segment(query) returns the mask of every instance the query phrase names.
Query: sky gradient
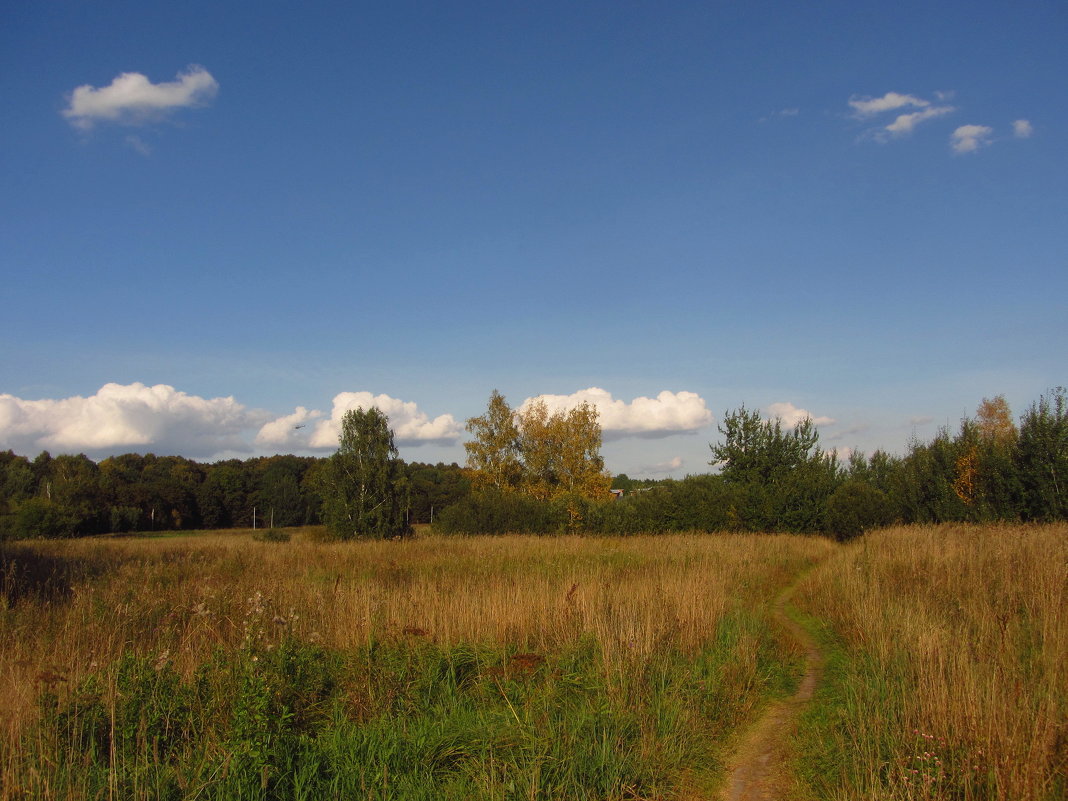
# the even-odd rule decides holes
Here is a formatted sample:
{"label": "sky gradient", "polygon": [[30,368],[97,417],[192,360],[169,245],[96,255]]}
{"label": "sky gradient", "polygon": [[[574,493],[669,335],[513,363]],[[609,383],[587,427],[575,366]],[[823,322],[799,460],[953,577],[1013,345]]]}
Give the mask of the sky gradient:
{"label": "sky gradient", "polygon": [[818,421],[824,447],[898,451],[973,413],[981,398],[1003,393],[1016,413],[1066,378],[1068,343],[1068,103],[1068,12],[1060,2],[834,3],[610,3],[168,4],[7,3],[0,38],[0,246],[6,325],[0,356],[0,448],[18,452],[175,453],[203,460],[275,452],[330,453],[344,408],[372,402],[389,414],[406,460],[463,462],[464,419],[482,413],[495,387],[515,406],[539,394],[599,404],[609,470],[653,477],[705,472],[722,414],[743,404],[789,421],[806,412]]}

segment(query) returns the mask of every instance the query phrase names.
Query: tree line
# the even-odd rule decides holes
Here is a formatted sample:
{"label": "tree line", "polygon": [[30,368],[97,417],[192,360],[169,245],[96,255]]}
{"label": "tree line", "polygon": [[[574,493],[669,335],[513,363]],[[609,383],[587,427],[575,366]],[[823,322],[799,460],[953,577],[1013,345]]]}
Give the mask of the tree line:
{"label": "tree line", "polygon": [[[323,523],[329,458],[278,455],[204,464],[178,456],[123,454],[95,462],[84,455],[51,455],[46,451],[31,460],[10,451],[0,452],[0,538],[66,537],[125,532],[311,525]],[[434,514],[468,492],[470,482],[460,466],[398,461],[395,480],[400,515],[411,523],[429,523]]]}
{"label": "tree line", "polygon": [[[982,400],[975,417],[963,419],[957,432],[942,428],[931,441],[913,440],[902,457],[879,450],[869,455],[853,453],[843,462],[820,446],[818,431],[809,418],[790,428],[744,407],[728,412],[719,428],[722,440],[710,444],[712,472],[679,480],[638,481],[620,475],[611,486],[626,490],[624,497],[610,501],[603,492],[571,488],[558,479],[556,493],[542,498],[521,480],[503,481],[498,477],[523,474],[520,457],[530,451],[515,427],[510,429],[506,403],[494,392],[487,415],[467,423],[476,440],[467,446],[475,490],[445,511],[437,523],[442,531],[472,533],[579,531],[617,534],[677,531],[773,531],[828,534],[845,540],[873,527],[899,523],[1068,520],[1068,394],[1059,387],[1032,404],[1016,423],[1003,396]],[[600,462],[589,460],[588,469],[595,469]]]}
{"label": "tree line", "polygon": [[[676,480],[635,480],[606,473],[600,451],[602,436],[596,410],[587,404],[553,413],[540,401],[516,410],[494,389],[485,414],[468,419],[467,466],[406,463],[398,457],[387,417],[376,409],[349,411],[343,419],[338,451],[328,459],[285,455],[202,464],[181,457],[127,454],[94,462],[84,456],[41,454],[31,461],[10,451],[0,454],[0,538],[77,536],[107,532],[323,524],[338,538],[405,536],[414,523],[432,523],[442,533],[573,532],[619,534],[698,530],[823,533],[844,539],[889,523],[1068,520],[1068,392],[1059,387],[1033,403],[1016,422],[1003,396],[982,400],[975,417],[962,420],[956,433],[944,427],[930,441],[911,440],[904,455],[852,453],[845,462],[820,446],[818,430],[809,418],[790,428],[743,406],[724,415],[720,441],[710,444],[712,472]],[[613,499],[609,487],[625,490],[623,498]]]}

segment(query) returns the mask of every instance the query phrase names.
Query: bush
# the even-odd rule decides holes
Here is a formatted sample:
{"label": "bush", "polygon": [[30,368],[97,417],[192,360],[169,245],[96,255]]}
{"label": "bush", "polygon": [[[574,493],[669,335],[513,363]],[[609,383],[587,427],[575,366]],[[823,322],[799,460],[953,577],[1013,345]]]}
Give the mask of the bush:
{"label": "bush", "polygon": [[864,481],[850,480],[841,485],[829,498],[826,505],[826,531],[840,541],[853,538],[871,529],[892,524],[894,520],[893,506],[888,496],[883,492]]}
{"label": "bush", "polygon": [[33,497],[19,502],[15,511],[12,533],[14,538],[33,538],[37,537],[50,538],[70,537],[75,535],[76,520],[68,509],[45,498]]}
{"label": "bush", "polygon": [[281,543],[290,541],[291,536],[288,532],[281,528],[272,528],[274,527],[256,531],[252,536],[254,540],[262,542]]}
{"label": "bush", "polygon": [[443,510],[436,518],[433,526],[436,531],[445,534],[549,533],[566,528],[568,520],[566,506],[544,502],[516,493],[503,492],[491,489],[477,492]]}

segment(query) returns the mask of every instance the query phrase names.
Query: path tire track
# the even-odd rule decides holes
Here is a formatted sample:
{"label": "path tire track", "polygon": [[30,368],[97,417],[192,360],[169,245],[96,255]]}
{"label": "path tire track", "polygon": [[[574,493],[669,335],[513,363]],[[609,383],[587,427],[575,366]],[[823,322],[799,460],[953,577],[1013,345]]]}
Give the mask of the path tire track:
{"label": "path tire track", "polygon": [[728,780],[720,797],[721,801],[784,801],[790,797],[790,789],[793,783],[788,769],[789,741],[796,727],[799,711],[810,702],[823,674],[824,658],[811,634],[787,615],[786,606],[799,581],[800,577],[778,595],[774,605],[774,617],[805,650],[805,669],[797,690],[791,697],[773,703],[742,738],[728,769]]}

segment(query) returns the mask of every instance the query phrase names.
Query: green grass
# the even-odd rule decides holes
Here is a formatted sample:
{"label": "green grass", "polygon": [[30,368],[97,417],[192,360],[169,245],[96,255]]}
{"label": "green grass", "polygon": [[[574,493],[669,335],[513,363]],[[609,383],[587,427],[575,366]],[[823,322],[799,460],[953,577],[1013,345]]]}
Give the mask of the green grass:
{"label": "green grass", "polygon": [[[161,654],[153,658],[129,655],[86,677],[68,693],[49,691],[40,696],[40,722],[24,737],[17,793],[30,797],[80,797],[243,799],[310,799],[336,797],[395,799],[590,798],[671,797],[682,777],[703,774],[703,784],[713,783],[719,763],[716,746],[770,694],[785,692],[792,680],[758,619],[739,612],[726,619],[718,637],[695,659],[668,650],[622,681],[606,672],[597,643],[591,638],[556,654],[519,654],[499,647],[375,641],[354,653],[335,652],[285,636],[274,647],[249,646],[236,653],[220,652],[184,681]],[[761,636],[755,685],[738,686],[728,660],[742,638]]]}

